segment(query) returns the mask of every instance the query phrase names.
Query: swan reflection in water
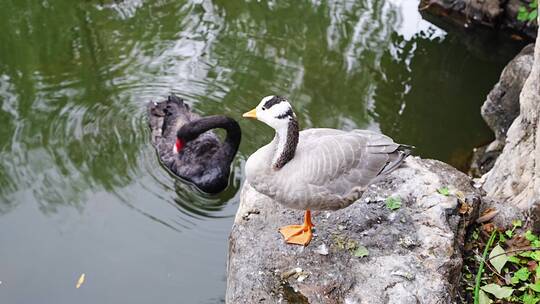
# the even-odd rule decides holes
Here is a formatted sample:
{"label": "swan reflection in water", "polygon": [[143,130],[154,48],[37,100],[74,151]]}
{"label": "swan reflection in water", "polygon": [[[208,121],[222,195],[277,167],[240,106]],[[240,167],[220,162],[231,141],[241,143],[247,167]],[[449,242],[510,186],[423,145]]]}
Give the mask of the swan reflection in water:
{"label": "swan reflection in water", "polygon": [[[180,180],[176,180],[174,184],[176,195],[174,199],[179,211],[188,216],[196,218],[225,218],[234,216],[234,213],[228,214],[223,214],[222,210],[227,206],[230,201],[234,199],[238,191],[238,187],[231,185],[218,195],[207,194],[201,191],[195,186]],[[231,184],[234,177],[231,175]]]}

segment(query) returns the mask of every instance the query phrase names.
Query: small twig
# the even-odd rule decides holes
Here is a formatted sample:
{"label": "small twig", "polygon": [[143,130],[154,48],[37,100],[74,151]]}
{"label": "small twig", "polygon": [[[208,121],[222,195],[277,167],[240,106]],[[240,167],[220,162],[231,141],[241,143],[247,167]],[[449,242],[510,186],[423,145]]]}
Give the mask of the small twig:
{"label": "small twig", "polygon": [[504,281],[506,281],[506,279],[499,273],[493,268],[492,267],[489,263],[480,256],[478,255],[476,255],[477,258],[484,262],[487,267],[500,278]]}
{"label": "small twig", "polygon": [[540,250],[540,248],[538,247],[527,247],[525,248],[509,250],[499,254],[493,256],[488,259],[488,261],[489,261],[494,258],[509,253],[517,252],[528,251]]}
{"label": "small twig", "polygon": [[525,222],[523,227],[527,227],[529,223],[530,217],[530,210],[526,212],[529,213],[525,218]]}
{"label": "small twig", "polygon": [[480,262],[479,268],[476,276],[474,294],[474,304],[479,304],[479,295],[481,278],[484,270],[484,266],[486,257],[489,249],[493,243],[496,236],[496,231],[498,230],[494,230],[491,235],[487,243],[482,256],[482,260]]}

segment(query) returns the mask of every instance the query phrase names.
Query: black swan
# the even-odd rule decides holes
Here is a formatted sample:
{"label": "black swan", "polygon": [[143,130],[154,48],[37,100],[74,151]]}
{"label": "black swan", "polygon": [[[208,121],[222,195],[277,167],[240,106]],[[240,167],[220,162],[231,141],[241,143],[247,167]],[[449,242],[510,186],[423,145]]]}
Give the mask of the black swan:
{"label": "black swan", "polygon": [[[227,187],[229,178],[231,163],[238,149],[241,139],[241,131],[239,125],[234,119],[220,115],[203,117],[191,112],[188,105],[179,97],[171,94],[166,101],[149,103],[148,108],[149,124],[152,132],[151,141],[156,150],[163,165],[179,177],[190,182],[206,193],[214,194],[222,191]],[[210,130],[215,128],[221,128],[226,130],[227,134],[225,139],[222,143],[215,133]]]}

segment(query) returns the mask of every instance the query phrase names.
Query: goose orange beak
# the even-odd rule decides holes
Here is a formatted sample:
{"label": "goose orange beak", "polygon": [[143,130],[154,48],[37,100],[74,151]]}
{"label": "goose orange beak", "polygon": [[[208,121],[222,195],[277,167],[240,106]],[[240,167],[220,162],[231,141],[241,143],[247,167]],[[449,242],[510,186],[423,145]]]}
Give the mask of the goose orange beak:
{"label": "goose orange beak", "polygon": [[243,114],[242,117],[247,118],[251,118],[256,119],[257,117],[256,109],[252,109],[252,110]]}

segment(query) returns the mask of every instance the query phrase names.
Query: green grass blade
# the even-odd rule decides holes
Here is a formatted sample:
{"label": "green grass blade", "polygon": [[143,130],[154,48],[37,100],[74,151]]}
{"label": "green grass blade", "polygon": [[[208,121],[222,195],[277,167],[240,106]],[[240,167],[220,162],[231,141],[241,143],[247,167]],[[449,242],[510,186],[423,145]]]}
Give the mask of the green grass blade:
{"label": "green grass blade", "polygon": [[480,262],[479,268],[476,276],[474,294],[474,304],[479,304],[479,295],[481,279],[484,269],[484,265],[489,249],[492,245],[495,239],[497,230],[495,229],[494,229],[487,243],[483,253],[482,259]]}

